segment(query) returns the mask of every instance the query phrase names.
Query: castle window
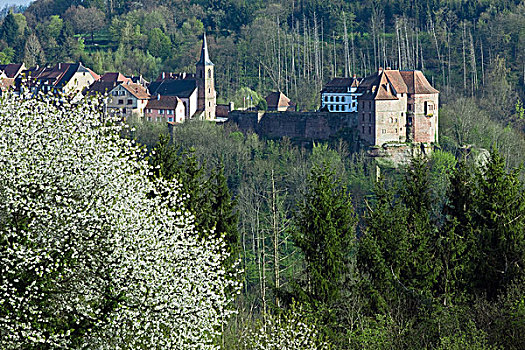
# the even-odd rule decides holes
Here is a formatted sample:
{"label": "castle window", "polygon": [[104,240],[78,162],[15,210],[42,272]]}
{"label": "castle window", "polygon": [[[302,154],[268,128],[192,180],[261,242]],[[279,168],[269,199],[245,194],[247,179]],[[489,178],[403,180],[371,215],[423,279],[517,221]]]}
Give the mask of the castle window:
{"label": "castle window", "polygon": [[369,132],[370,135],[372,133],[372,129],[370,125],[368,130]]}
{"label": "castle window", "polygon": [[370,112],[369,115],[369,122],[372,122],[372,116]]}
{"label": "castle window", "polygon": [[128,99],[127,101],[127,105],[132,105],[133,104],[133,100],[132,99]]}
{"label": "castle window", "polygon": [[362,116],[362,120],[364,123],[365,119],[365,114],[363,111]]}
{"label": "castle window", "polygon": [[362,132],[364,135],[365,131],[365,127],[363,124],[362,128]]}
{"label": "castle window", "polygon": [[119,99],[118,102],[119,106],[120,105],[124,104],[124,100],[123,99]]}
{"label": "castle window", "polygon": [[398,133],[398,129],[396,127],[395,131],[396,135]]}
{"label": "castle window", "polygon": [[382,134],[386,134],[386,129],[382,129]]}
{"label": "castle window", "polygon": [[369,101],[369,104],[368,109],[371,110],[371,101]]}
{"label": "castle window", "polygon": [[212,76],[211,69],[208,69],[208,78],[211,78]]}
{"label": "castle window", "polygon": [[393,123],[393,119],[394,118],[390,117],[390,123]]}

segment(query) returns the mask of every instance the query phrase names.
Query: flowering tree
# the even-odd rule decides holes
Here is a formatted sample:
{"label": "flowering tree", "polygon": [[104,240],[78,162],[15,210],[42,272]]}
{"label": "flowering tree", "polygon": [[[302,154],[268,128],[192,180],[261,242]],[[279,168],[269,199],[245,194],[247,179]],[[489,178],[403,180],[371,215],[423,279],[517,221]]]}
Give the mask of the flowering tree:
{"label": "flowering tree", "polygon": [[176,183],[149,179],[150,169],[137,148],[128,140],[120,138],[117,123],[106,119],[99,113],[96,101],[75,106],[42,96],[36,99],[0,98],[0,349],[55,348],[124,349],[215,349],[214,340],[229,314],[230,300],[224,290],[237,287],[224,271],[222,262],[227,258],[223,242],[217,239],[200,240],[194,232],[193,219],[181,206],[181,194]]}
{"label": "flowering tree", "polygon": [[329,345],[321,340],[321,335],[317,328],[306,319],[308,318],[293,308],[279,317],[270,314],[266,315],[266,323],[259,324],[254,331],[249,331],[244,340],[244,345],[246,350],[320,350],[329,349]]}

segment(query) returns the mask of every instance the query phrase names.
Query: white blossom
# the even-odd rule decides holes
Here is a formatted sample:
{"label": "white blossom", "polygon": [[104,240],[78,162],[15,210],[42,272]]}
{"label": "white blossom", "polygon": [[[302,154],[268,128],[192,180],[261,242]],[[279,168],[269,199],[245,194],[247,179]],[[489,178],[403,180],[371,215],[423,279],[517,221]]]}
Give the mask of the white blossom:
{"label": "white blossom", "polygon": [[309,323],[307,319],[301,312],[293,309],[286,312],[279,317],[271,314],[266,315],[265,322],[260,322],[254,330],[249,330],[244,338],[244,345],[246,350],[324,350],[329,348],[327,343],[322,341],[320,333],[314,324]]}
{"label": "white blossom", "polygon": [[86,102],[77,106],[66,106],[48,95],[30,99],[5,96],[0,98],[0,349],[42,348],[123,349],[215,349],[214,340],[230,313],[231,298],[225,291],[238,289],[237,284],[226,276],[222,264],[227,255],[223,241],[216,239],[203,240],[194,232],[193,217],[183,208],[178,184],[148,179],[149,168],[140,150],[130,141],[119,137],[119,123],[100,114],[96,102]]}

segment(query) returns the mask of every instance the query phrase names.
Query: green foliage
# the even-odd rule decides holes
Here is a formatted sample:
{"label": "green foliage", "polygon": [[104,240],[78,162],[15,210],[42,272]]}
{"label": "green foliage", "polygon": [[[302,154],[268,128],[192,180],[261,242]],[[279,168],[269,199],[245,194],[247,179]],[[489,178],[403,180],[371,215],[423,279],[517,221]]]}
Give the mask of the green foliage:
{"label": "green foliage", "polygon": [[298,213],[296,217],[296,229],[293,235],[295,243],[303,252],[306,265],[306,279],[303,285],[303,291],[310,301],[327,304],[338,299],[343,279],[347,271],[355,236],[355,227],[357,220],[354,213],[350,197],[340,179],[336,178],[329,164],[325,163],[321,166],[314,166],[308,179],[307,189],[303,200],[298,205]]}

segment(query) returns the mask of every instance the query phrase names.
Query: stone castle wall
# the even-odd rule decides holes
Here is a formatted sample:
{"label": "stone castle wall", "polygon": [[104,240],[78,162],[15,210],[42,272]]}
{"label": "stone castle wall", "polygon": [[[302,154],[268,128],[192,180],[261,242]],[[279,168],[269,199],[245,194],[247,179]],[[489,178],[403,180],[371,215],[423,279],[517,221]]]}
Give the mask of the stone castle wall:
{"label": "stone castle wall", "polygon": [[235,123],[243,132],[252,131],[262,136],[270,138],[278,138],[287,137],[292,139],[309,140],[326,140],[335,135],[344,129],[355,129],[357,125],[357,113],[340,113],[318,112],[296,112],[292,111],[282,112],[233,111],[229,113],[229,122]]}

